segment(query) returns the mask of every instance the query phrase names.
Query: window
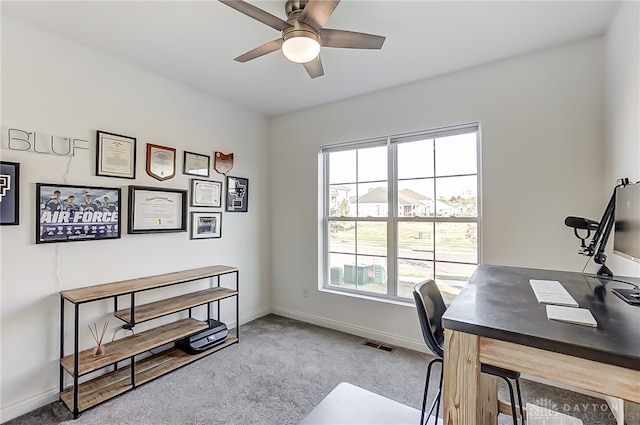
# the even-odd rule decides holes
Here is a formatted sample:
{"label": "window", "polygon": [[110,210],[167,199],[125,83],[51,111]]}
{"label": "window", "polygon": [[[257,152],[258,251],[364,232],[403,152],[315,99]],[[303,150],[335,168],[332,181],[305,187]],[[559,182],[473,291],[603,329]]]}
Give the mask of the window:
{"label": "window", "polygon": [[426,278],[434,278],[440,287],[446,302],[451,302],[474,271],[479,261],[479,189],[478,156],[479,136],[478,123],[330,146],[322,148],[324,197],[323,222],[324,288],[379,297],[403,300],[411,299],[413,286]]}

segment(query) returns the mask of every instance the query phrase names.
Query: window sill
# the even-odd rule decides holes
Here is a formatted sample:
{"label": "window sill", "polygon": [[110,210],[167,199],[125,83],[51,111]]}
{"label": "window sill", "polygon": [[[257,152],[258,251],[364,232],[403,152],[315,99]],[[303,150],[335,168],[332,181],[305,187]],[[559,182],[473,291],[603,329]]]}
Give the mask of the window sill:
{"label": "window sill", "polygon": [[340,290],[323,287],[324,288],[319,288],[319,292],[322,292],[337,295],[344,296],[366,300],[371,301],[407,307],[415,308],[414,300],[407,299],[376,296],[373,296],[361,293],[344,290]]}

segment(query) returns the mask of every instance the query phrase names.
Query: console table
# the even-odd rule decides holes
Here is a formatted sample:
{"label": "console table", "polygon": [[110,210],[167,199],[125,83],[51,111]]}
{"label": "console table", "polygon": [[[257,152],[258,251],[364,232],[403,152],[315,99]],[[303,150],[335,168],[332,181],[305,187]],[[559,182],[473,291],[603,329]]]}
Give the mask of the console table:
{"label": "console table", "polygon": [[[83,411],[223,348],[239,342],[239,270],[233,267],[217,265],[67,290],[60,292],[60,318],[61,322],[60,345],[60,397],[76,418]],[[137,324],[185,310],[189,310],[189,317],[166,324],[104,344],[106,354],[98,357],[93,357],[93,349],[79,351],[79,329],[80,305],[110,298],[114,301],[114,316],[124,322],[123,329],[133,329]],[[207,304],[207,317],[211,320],[211,304],[217,303],[217,320],[220,320],[220,300],[235,298],[235,335],[231,335],[222,343],[199,354],[191,355],[176,348],[168,349],[137,361],[136,356],[208,328],[207,323],[191,317],[191,308]],[[211,278],[211,287],[145,304],[136,305],[136,295],[141,292]],[[65,356],[64,343],[65,302],[74,305],[73,353]],[[80,377],[113,365],[114,370],[95,378],[79,382]],[[235,288],[221,287],[220,277],[235,274]],[[64,389],[64,377],[65,372],[73,378],[73,386]],[[130,299],[127,308],[118,308],[118,299],[122,296]],[[118,362],[129,361],[127,366],[119,368]]]}

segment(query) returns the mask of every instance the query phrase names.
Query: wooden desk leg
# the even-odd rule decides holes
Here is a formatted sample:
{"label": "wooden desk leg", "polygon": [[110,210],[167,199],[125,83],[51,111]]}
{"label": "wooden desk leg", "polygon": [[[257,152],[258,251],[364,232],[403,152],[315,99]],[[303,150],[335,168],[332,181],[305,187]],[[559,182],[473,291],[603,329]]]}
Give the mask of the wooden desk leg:
{"label": "wooden desk leg", "polygon": [[443,389],[444,405],[444,425],[458,425],[497,424],[497,381],[495,377],[481,373],[479,358],[479,336],[450,330],[445,330],[444,375]]}

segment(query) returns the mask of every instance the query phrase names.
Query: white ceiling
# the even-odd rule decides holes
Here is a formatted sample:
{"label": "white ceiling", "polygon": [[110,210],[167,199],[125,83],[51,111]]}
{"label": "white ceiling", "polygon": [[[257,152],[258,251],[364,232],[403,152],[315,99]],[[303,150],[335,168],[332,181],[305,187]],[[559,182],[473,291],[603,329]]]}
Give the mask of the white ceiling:
{"label": "white ceiling", "polygon": [[[382,1],[342,0],[324,27],[377,34],[388,37],[381,51],[324,48],[321,54],[325,75],[312,80],[301,65],[289,63],[279,51],[243,64],[235,62],[233,58],[259,45],[279,37],[279,32],[216,1],[60,1],[20,2],[2,1],[2,13],[59,36],[227,101],[244,106],[271,117],[455,71],[568,42],[603,34],[619,3],[610,1],[496,1]],[[284,1],[249,1],[253,4],[285,20]]]}

